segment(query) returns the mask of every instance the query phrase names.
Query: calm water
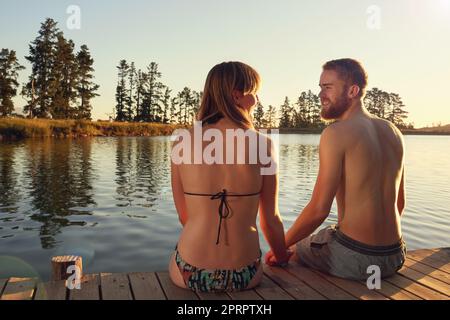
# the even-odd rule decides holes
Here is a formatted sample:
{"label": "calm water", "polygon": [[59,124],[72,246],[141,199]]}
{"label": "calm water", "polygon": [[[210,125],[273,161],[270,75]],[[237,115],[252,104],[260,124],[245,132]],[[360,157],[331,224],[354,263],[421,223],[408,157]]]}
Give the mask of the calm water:
{"label": "calm water", "polygon": [[[84,273],[165,270],[171,253],[178,239],[180,227],[172,199],[170,183],[170,139],[166,137],[151,138],[100,138],[73,140],[32,140],[10,143],[0,143],[0,278],[12,275],[34,275],[48,280],[50,269],[50,257],[61,254],[77,254],[83,256]],[[409,249],[449,246],[450,240],[450,136],[406,136],[406,181],[407,205],[403,220],[403,233]],[[318,169],[318,135],[294,135],[280,135],[280,209],[287,229],[310,198]],[[336,207],[333,206],[331,214],[324,225],[336,223]],[[260,234],[263,252],[269,248]]]}

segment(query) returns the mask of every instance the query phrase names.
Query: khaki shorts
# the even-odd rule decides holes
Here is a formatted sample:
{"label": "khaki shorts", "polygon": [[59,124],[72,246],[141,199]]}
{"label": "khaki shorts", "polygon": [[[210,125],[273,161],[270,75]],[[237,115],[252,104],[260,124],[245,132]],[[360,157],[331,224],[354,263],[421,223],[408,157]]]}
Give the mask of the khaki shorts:
{"label": "khaki shorts", "polygon": [[299,263],[318,270],[338,277],[355,280],[365,280],[374,273],[372,270],[368,271],[368,266],[379,266],[382,278],[391,276],[403,266],[406,256],[406,246],[402,239],[396,244],[388,246],[370,246],[352,239],[341,233],[336,225],[324,228],[316,234],[302,240],[296,246],[296,252]]}

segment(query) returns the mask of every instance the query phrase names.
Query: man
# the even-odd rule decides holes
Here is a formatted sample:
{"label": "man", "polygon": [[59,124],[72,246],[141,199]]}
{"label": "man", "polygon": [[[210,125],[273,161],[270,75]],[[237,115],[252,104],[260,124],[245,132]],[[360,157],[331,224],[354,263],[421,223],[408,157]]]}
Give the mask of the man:
{"label": "man", "polygon": [[[362,104],[368,77],[359,62],[352,59],[340,59],[327,62],[324,66],[320,79],[320,96],[322,107],[321,115],[324,120],[337,120],[324,130],[321,137],[319,149],[320,166],[317,179],[311,200],[286,234],[286,245],[295,251],[293,259],[308,266],[339,277],[358,280],[363,280],[368,277],[367,268],[371,265],[379,266],[383,278],[395,273],[404,263],[406,251],[401,232],[400,219],[405,206],[404,183],[404,151],[402,134],[393,124],[370,114]],[[315,235],[310,236],[323,222],[328,216],[335,196],[337,201],[338,211],[338,224],[321,230]],[[270,251],[266,257],[266,264],[277,264]]]}

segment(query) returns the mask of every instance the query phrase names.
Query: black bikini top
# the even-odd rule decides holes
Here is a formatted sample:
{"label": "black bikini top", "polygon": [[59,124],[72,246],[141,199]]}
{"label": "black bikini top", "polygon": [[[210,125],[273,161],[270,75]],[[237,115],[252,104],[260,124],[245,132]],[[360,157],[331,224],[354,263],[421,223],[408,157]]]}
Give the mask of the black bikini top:
{"label": "black bikini top", "polygon": [[230,210],[229,205],[227,201],[227,197],[237,197],[252,196],[260,194],[260,192],[247,194],[228,194],[227,190],[223,188],[223,191],[215,194],[202,194],[185,192],[183,193],[187,195],[200,196],[209,196],[210,200],[214,200],[221,199],[218,209],[219,216],[220,218],[219,222],[217,239],[216,244],[217,245],[219,244],[219,240],[220,236],[222,220],[228,218],[230,214]]}

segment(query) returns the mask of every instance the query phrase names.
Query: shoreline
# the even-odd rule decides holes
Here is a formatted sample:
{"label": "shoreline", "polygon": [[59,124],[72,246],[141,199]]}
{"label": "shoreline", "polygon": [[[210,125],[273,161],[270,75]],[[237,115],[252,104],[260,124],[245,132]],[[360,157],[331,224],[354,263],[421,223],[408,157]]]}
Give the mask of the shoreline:
{"label": "shoreline", "polygon": [[[29,138],[74,138],[97,137],[141,137],[170,136],[177,128],[184,128],[187,126],[176,124],[126,122],[95,121],[70,119],[66,120],[34,119],[10,118],[0,118],[0,141],[7,140],[19,140]],[[439,131],[439,129],[402,129],[401,132],[405,135],[426,135],[443,136],[450,135],[450,131]],[[275,128],[281,134],[321,134],[323,130],[322,128]],[[265,128],[258,128],[267,130],[270,132],[271,129]]]}

